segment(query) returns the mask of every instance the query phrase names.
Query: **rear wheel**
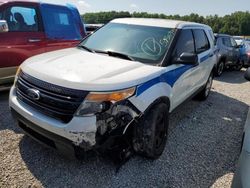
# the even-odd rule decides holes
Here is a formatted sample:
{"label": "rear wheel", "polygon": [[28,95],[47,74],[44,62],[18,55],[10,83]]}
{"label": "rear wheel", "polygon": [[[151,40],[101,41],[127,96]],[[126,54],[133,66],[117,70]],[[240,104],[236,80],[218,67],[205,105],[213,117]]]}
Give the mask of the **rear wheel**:
{"label": "rear wheel", "polygon": [[134,144],[134,148],[137,153],[141,155],[149,158],[156,159],[160,157],[164,151],[167,139],[168,132],[169,118],[168,105],[164,103],[160,103],[155,105],[146,113],[144,118],[141,123],[140,122],[136,128],[135,127]]}
{"label": "rear wheel", "polygon": [[196,97],[198,100],[206,100],[208,97],[212,88],[213,80],[213,74],[211,73],[206,84],[204,88]]}

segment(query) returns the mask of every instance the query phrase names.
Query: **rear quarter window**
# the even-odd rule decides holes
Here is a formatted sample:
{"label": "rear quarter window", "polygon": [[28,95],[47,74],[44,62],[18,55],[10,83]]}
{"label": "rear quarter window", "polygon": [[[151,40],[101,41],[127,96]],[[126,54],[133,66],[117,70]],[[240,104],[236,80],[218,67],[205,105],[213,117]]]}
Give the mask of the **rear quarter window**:
{"label": "rear quarter window", "polygon": [[210,49],[210,44],[207,36],[204,30],[200,29],[196,29],[194,30],[193,30],[195,41],[196,51],[198,54],[206,51]]}
{"label": "rear quarter window", "polygon": [[231,47],[232,45],[231,41],[229,37],[224,37],[223,39],[222,37],[222,42],[224,46]]}

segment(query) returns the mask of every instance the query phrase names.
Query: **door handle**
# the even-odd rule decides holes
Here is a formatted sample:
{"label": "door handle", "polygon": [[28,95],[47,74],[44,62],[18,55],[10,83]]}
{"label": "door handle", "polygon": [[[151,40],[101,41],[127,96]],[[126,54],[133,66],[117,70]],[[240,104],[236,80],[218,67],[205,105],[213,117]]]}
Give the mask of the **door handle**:
{"label": "door handle", "polygon": [[41,42],[43,40],[39,39],[28,39],[28,42],[32,43]]}

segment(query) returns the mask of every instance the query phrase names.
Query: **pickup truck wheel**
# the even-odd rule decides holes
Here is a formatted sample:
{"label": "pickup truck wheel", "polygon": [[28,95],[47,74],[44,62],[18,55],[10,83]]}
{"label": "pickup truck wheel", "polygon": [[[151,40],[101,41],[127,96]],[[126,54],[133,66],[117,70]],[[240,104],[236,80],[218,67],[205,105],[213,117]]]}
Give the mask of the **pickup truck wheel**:
{"label": "pickup truck wheel", "polygon": [[203,101],[201,100],[206,100],[208,97],[210,93],[212,87],[213,81],[213,74],[211,73],[206,84],[204,88],[196,97],[197,99]]}
{"label": "pickup truck wheel", "polygon": [[168,105],[164,103],[161,103],[157,104],[148,111],[143,119],[141,123],[139,123],[135,130],[134,147],[135,151],[139,154],[145,157],[152,158],[150,159],[155,159],[159,158],[162,154],[164,150],[166,145],[168,132],[169,118]]}
{"label": "pickup truck wheel", "polygon": [[216,70],[215,75],[219,77],[221,76],[224,70],[225,66],[225,65],[223,61],[220,61],[217,66]]}
{"label": "pickup truck wheel", "polygon": [[241,61],[240,61],[234,66],[234,70],[239,71],[243,68],[243,64],[245,64]]}

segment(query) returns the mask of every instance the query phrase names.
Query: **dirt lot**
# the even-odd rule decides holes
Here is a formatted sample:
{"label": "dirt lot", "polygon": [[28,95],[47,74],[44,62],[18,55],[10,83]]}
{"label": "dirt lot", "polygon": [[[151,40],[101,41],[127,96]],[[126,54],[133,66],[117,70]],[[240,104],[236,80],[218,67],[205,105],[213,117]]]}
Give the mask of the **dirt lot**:
{"label": "dirt lot", "polygon": [[212,93],[206,102],[191,101],[185,104],[171,115],[171,125],[168,143],[165,151],[163,155],[159,160],[153,161],[147,160],[137,156],[133,158],[127,163],[116,173],[116,167],[111,161],[97,157],[93,157],[82,161],[72,161],[65,159],[52,150],[46,148],[38,144],[23,134],[17,127],[10,114],[8,107],[8,93],[2,93],[0,97],[0,187],[114,187],[183,187],[187,188],[192,187],[230,187],[240,150],[241,137],[250,101],[250,82],[245,81],[243,77],[243,72],[227,72],[220,78],[215,80]]}

